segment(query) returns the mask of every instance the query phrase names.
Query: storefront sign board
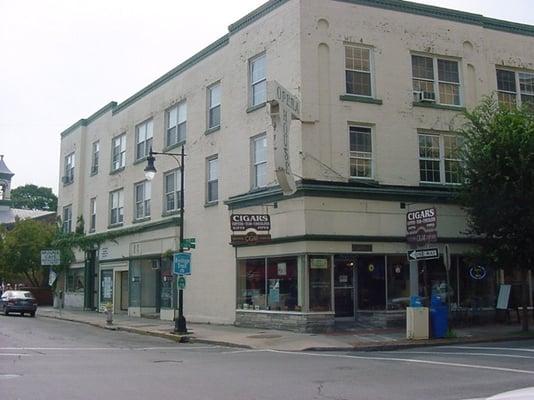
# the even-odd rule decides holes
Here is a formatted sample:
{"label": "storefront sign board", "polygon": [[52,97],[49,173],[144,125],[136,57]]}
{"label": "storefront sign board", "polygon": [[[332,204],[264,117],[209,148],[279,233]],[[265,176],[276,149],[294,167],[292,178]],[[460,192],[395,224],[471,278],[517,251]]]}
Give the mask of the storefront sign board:
{"label": "storefront sign board", "polygon": [[175,275],[191,275],[191,253],[175,253],[173,259],[173,271]]}
{"label": "storefront sign board", "polygon": [[270,231],[271,228],[270,217],[268,214],[231,214],[231,231],[245,231],[251,229],[258,231]]}
{"label": "storefront sign board", "polygon": [[407,253],[409,261],[417,261],[435,259],[439,258],[439,252],[437,248],[430,248],[428,249],[411,250],[407,252]]}
{"label": "storefront sign board", "polygon": [[433,207],[429,208],[420,210],[410,211],[406,214],[406,221],[407,233],[416,232],[422,229],[428,232],[435,231],[437,227],[437,214],[436,209]]}
{"label": "storefront sign board", "polygon": [[271,242],[271,234],[257,234],[254,232],[250,232],[242,235],[231,235],[231,244],[235,246],[238,245],[253,245],[263,243],[267,243]]}

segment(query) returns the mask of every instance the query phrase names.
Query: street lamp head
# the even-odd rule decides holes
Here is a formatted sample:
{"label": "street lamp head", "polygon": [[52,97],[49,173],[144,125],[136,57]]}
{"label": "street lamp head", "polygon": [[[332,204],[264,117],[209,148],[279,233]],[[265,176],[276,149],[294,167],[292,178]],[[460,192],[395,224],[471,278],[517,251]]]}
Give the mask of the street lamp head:
{"label": "street lamp head", "polygon": [[153,179],[157,171],[154,164],[155,162],[155,157],[153,156],[152,149],[150,149],[150,152],[148,157],[147,158],[147,165],[144,170],[146,179],[150,181]]}

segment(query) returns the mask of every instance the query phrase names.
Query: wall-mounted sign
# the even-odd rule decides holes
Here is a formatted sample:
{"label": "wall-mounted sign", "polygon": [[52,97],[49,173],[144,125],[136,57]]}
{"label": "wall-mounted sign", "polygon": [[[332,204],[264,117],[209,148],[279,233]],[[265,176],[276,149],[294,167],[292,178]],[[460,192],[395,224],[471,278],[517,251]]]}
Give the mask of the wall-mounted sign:
{"label": "wall-mounted sign", "polygon": [[296,192],[296,186],[290,163],[289,136],[290,125],[292,119],[300,119],[301,102],[296,97],[283,87],[277,81],[271,81],[267,83],[267,102],[270,104],[269,111],[274,131],[274,160],[276,177],[284,195],[290,195]]}
{"label": "wall-mounted sign", "polygon": [[325,258],[311,258],[310,261],[310,268],[313,269],[327,269],[328,267],[328,260]]}
{"label": "wall-mounted sign", "polygon": [[285,263],[278,263],[277,266],[277,275],[280,276],[286,276],[287,274],[287,264]]}
{"label": "wall-mounted sign", "polygon": [[437,225],[437,215],[435,207],[426,209],[411,211],[406,214],[406,226],[408,232],[414,232],[419,230],[422,228],[426,231],[432,231],[436,229]]}
{"label": "wall-mounted sign", "polygon": [[240,245],[251,245],[267,243],[271,242],[271,234],[258,234],[254,232],[248,232],[247,234],[237,235],[231,235],[231,244],[235,246]]}
{"label": "wall-mounted sign", "polygon": [[231,226],[231,231],[245,231],[251,229],[259,231],[268,231],[271,229],[270,216],[267,214],[232,214],[230,218]]}
{"label": "wall-mounted sign", "polygon": [[486,277],[487,273],[486,268],[482,266],[471,266],[469,270],[469,274],[472,279],[477,280],[482,280]]}
{"label": "wall-mounted sign", "polygon": [[41,265],[44,266],[55,266],[60,265],[60,251],[58,250],[41,250]]}
{"label": "wall-mounted sign", "polygon": [[419,244],[419,245],[427,243],[434,243],[438,241],[438,239],[437,232],[434,231],[430,232],[426,232],[423,230],[421,230],[416,232],[407,234],[406,237],[407,242],[411,244]]}

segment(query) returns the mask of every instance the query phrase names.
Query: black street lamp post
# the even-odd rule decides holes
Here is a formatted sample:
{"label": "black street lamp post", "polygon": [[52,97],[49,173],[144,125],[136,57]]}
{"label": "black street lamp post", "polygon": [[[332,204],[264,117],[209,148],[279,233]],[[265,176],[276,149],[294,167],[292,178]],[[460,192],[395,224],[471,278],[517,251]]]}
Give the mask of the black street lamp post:
{"label": "black street lamp post", "polygon": [[[179,163],[180,177],[180,206],[179,213],[180,217],[179,238],[179,252],[183,254],[184,250],[183,244],[184,238],[184,160],[185,158],[184,145],[182,144],[180,153],[173,153],[155,152],[150,149],[149,155],[147,158],[147,167],[144,169],[146,178],[149,180],[153,179],[157,171],[154,165],[155,161],[154,155],[164,155],[173,157]],[[174,333],[185,334],[187,333],[186,320],[183,311],[183,289],[180,288],[178,292],[178,318],[176,318],[176,293],[177,287],[176,276],[173,280],[174,318]],[[180,160],[177,159],[179,155]]]}

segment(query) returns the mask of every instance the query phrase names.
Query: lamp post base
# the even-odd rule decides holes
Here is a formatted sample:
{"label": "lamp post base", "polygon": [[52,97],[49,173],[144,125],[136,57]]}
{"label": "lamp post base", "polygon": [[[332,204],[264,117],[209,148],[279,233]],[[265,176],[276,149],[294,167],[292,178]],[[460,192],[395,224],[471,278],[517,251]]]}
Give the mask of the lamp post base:
{"label": "lamp post base", "polygon": [[184,316],[180,316],[174,320],[175,325],[174,326],[174,332],[180,334],[187,334],[186,320]]}

